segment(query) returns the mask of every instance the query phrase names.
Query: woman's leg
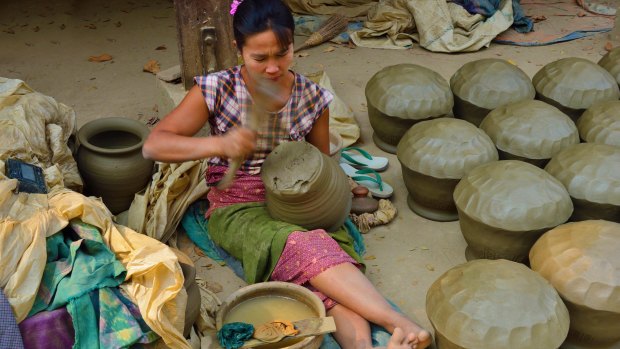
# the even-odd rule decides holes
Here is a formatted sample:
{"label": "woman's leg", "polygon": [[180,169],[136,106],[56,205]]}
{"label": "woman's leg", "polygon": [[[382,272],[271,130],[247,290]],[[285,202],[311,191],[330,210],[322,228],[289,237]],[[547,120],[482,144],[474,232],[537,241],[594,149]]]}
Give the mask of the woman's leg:
{"label": "woman's leg", "polygon": [[327,315],[333,317],[336,324],[337,331],[332,334],[342,349],[368,349],[372,347],[370,326],[367,320],[366,320],[356,313],[339,304],[338,304],[327,311]]}
{"label": "woman's leg", "polygon": [[419,326],[403,314],[393,309],[386,300],[359,269],[351,263],[344,263],[332,267],[322,272],[310,279],[310,284],[324,294],[367,320],[383,327],[391,333],[398,327],[402,329],[407,337],[415,335],[412,348],[417,349],[425,348],[430,345],[431,341],[430,333]]}

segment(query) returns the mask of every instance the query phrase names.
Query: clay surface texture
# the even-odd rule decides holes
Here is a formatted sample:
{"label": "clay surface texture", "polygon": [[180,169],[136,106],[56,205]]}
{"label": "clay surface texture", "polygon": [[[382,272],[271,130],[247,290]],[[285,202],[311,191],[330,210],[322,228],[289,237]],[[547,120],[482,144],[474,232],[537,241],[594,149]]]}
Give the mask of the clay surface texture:
{"label": "clay surface texture", "polygon": [[581,58],[572,57],[561,59],[550,63],[546,65],[537,72],[533,78],[533,83],[536,89],[537,95],[557,103],[561,106],[578,110],[586,109],[598,102],[609,100],[616,100],[620,98],[620,92],[618,84],[611,74],[600,66],[588,60]]}
{"label": "clay surface texture", "polygon": [[607,101],[599,103],[586,110],[578,120],[577,125],[581,139],[589,143],[607,144],[620,147],[620,101],[615,100],[613,101]]}
{"label": "clay surface texture", "polygon": [[598,64],[606,70],[615,78],[616,82],[620,85],[620,46],[612,50],[606,54],[599,60]]}
{"label": "clay surface texture", "polygon": [[447,271],[434,282],[427,293],[426,309],[430,320],[435,329],[438,348],[449,348],[494,349],[501,348],[558,348],[568,334],[569,322],[568,311],[555,289],[540,275],[521,264],[504,260],[476,260],[459,265]]}
{"label": "clay surface texture", "polygon": [[520,69],[516,66],[502,59],[482,59],[467,63],[457,70],[450,80],[450,84],[453,94],[461,99],[479,107],[491,110],[505,104],[535,98],[535,89],[529,77]]}
{"label": "clay surface texture", "polygon": [[274,218],[291,223],[300,225],[308,229],[322,228],[331,231],[337,230],[344,222],[350,210],[352,195],[346,176],[335,161],[307,142],[289,142],[278,145],[269,155],[262,166],[261,176],[266,188],[266,203],[268,211]]}
{"label": "clay surface texture", "polygon": [[526,163],[514,160],[504,160],[481,165],[475,168],[465,177],[460,181],[455,190],[454,197],[457,208],[479,222],[498,228],[513,231],[524,231],[554,227],[565,222],[574,210],[567,191],[560,182],[541,169]]}
{"label": "clay surface texture", "polygon": [[[565,301],[571,315],[571,327],[568,341],[585,344],[581,347],[596,348],[617,348],[620,340],[620,253],[620,224],[601,220],[591,220],[561,225],[545,233],[535,244],[530,252],[531,267],[551,283]],[[607,346],[615,342],[616,346]]]}
{"label": "clay surface texture", "polygon": [[573,198],[587,200],[591,202],[605,204],[620,205],[620,148],[607,145],[587,143],[582,143],[563,150],[548,163],[545,170],[556,178],[566,187]]}
{"label": "clay surface texture", "polygon": [[580,142],[577,128],[572,120],[558,109],[546,103],[536,100],[526,100],[501,106],[488,114],[479,127],[487,133],[499,150],[514,155],[530,159],[549,159],[563,149]]}
{"label": "clay surface texture", "polygon": [[397,156],[402,165],[414,171],[438,178],[460,179],[472,169],[481,164],[498,160],[498,155],[494,145],[490,138],[482,131],[468,122],[459,119],[447,118],[439,118],[418,123],[410,128],[405,134],[399,143],[397,149]]}

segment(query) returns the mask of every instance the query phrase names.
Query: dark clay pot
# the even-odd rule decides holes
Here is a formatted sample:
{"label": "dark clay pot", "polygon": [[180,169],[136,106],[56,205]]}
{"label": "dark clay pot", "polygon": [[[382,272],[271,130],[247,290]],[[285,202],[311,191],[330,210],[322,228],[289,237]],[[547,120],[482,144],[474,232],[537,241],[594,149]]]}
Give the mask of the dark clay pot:
{"label": "dark clay pot", "polygon": [[490,260],[482,259],[461,264],[452,268],[440,276],[430,287],[426,296],[426,311],[435,331],[438,349],[485,349],[558,348],[566,337],[569,330],[569,314],[558,293],[543,277],[521,264],[503,260]]}
{"label": "dark clay pot", "polygon": [[91,121],[81,127],[78,133],[79,146],[76,159],[80,173],[84,180],[86,194],[101,197],[104,203],[113,214],[117,214],[128,209],[136,193],[142,190],[148,183],[151,177],[154,161],[143,159],[142,152],[142,146],[149,132],[146,126],[135,120],[124,118],[105,118]]}
{"label": "dark clay pot", "polygon": [[438,178],[425,175],[402,166],[403,179],[409,194],[407,198],[407,204],[412,211],[421,216],[436,221],[445,222],[458,220],[458,214],[452,197],[454,189],[458,183],[460,179]]}
{"label": "dark clay pot", "polygon": [[262,168],[261,177],[265,185],[266,193],[266,207],[271,216],[276,219],[298,225],[308,229],[324,229],[328,231],[336,231],[342,226],[350,211],[352,198],[350,186],[346,175],[335,161],[327,155],[320,152],[316,147],[306,142],[287,142],[279,145],[267,156]]}
{"label": "dark clay pot", "polygon": [[529,255],[532,269],[548,280],[561,296],[568,309],[570,316],[570,328],[568,338],[561,348],[580,348],[615,349],[620,347],[620,281],[618,277],[620,270],[620,224],[602,220],[589,220],[579,222],[563,224],[547,232],[534,244]]}
{"label": "dark clay pot", "polygon": [[611,221],[620,222],[620,193],[618,189],[620,182],[620,148],[611,145],[590,143],[582,143],[565,149],[556,155],[544,169],[559,180],[567,188],[573,202],[575,209],[570,219],[572,221],[577,221],[591,219],[602,219]]}

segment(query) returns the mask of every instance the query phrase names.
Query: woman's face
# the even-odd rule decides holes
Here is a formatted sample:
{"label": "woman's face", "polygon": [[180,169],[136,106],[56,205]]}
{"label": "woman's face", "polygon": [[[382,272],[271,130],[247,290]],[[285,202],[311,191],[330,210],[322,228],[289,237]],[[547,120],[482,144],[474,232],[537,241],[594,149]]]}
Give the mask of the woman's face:
{"label": "woman's face", "polygon": [[293,59],[293,45],[292,43],[287,47],[283,49],[279,44],[275,34],[271,29],[266,31],[247,37],[241,52],[245,66],[252,79],[266,78],[276,83],[280,83],[285,84],[288,77],[288,70],[292,63]]}

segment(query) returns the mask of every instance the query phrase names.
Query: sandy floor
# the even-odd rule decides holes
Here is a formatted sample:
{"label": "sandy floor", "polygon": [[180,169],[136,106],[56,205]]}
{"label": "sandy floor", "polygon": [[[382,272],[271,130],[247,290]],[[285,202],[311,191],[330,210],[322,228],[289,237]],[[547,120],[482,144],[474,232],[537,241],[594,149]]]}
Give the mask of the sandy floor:
{"label": "sandy floor", "polygon": [[[161,103],[155,77],[141,69],[149,59],[158,60],[164,70],[178,63],[174,10],[170,0],[97,1],[91,0],[46,2],[38,0],[4,0],[0,5],[0,76],[25,80],[32,88],[75,108],[79,125],[96,118],[121,116],[145,121],[152,117],[163,117],[159,111]],[[396,157],[378,150],[373,143],[365,105],[364,87],[369,78],[382,67],[399,63],[414,63],[430,67],[447,79],[463,64],[472,60],[491,57],[509,59],[531,76],[545,64],[560,58],[572,56],[582,57],[597,62],[605,52],[606,34],[599,34],[592,37],[550,46],[526,48],[493,44],[487,49],[469,54],[435,54],[416,47],[409,50],[376,50],[338,46],[333,52],[323,52],[325,46],[310,49],[308,57],[298,58],[295,69],[304,74],[324,69],[330,77],[337,93],[351,106],[362,129],[360,145],[373,153],[388,157],[391,165],[382,177],[395,188],[394,203],[399,210],[398,218],[387,226],[376,228],[366,235],[368,275],[384,295],[395,302],[409,315],[430,329],[425,310],[426,291],[434,280],[451,267],[464,261],[465,242],[459,230],[458,222],[438,223],[421,218],[409,210],[406,203],[406,190],[401,178],[401,170]],[[244,284],[228,270],[194,254],[201,277],[211,280],[213,287],[223,286],[217,295],[222,299]],[[88,57],[104,53],[112,55],[114,60],[101,63],[88,62]],[[186,251],[191,250],[182,236],[179,241]]]}

